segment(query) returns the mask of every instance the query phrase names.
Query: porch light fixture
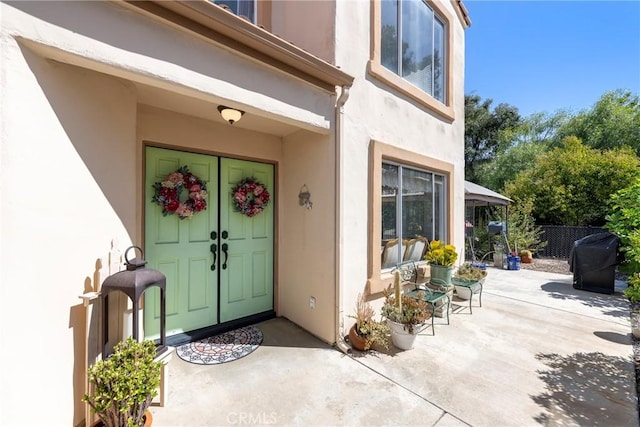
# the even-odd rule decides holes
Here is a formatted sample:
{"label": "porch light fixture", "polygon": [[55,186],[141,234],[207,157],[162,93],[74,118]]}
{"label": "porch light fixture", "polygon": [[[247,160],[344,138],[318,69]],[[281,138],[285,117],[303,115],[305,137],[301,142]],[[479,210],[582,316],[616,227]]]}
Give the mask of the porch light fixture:
{"label": "porch light fixture", "polygon": [[217,108],[221,115],[224,120],[228,121],[231,125],[236,122],[239,121],[244,114],[244,111],[238,110],[227,106],[219,105]]}

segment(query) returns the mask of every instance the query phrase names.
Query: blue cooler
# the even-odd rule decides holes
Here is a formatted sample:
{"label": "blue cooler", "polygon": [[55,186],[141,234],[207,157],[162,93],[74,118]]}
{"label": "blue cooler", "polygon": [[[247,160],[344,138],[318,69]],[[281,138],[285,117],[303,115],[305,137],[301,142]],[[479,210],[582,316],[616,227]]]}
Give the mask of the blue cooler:
{"label": "blue cooler", "polygon": [[520,257],[518,256],[507,256],[507,269],[510,270],[520,270]]}

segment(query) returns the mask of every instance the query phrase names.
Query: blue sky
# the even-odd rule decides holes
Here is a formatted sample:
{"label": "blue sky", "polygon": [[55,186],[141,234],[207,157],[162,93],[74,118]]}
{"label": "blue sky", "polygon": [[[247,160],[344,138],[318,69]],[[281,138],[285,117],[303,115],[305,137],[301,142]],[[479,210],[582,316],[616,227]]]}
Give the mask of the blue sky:
{"label": "blue sky", "polygon": [[522,117],[537,112],[552,113],[562,108],[575,112],[589,108],[607,91],[624,88],[640,95],[640,0],[610,1],[513,1],[464,0],[473,24],[466,31],[466,57],[465,94],[478,94],[483,99],[492,98],[494,107],[502,102],[517,106]]}

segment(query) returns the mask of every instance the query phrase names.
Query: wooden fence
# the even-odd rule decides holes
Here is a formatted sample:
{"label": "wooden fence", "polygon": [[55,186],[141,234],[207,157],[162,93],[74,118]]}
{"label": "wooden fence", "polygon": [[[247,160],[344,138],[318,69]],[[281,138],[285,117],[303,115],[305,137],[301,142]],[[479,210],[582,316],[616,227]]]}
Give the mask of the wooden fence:
{"label": "wooden fence", "polygon": [[568,259],[572,248],[575,241],[580,239],[588,235],[605,232],[604,228],[596,227],[570,226],[562,226],[545,225],[541,226],[542,231],[541,240],[548,242],[546,246],[537,252],[537,256],[543,258],[553,258]]}

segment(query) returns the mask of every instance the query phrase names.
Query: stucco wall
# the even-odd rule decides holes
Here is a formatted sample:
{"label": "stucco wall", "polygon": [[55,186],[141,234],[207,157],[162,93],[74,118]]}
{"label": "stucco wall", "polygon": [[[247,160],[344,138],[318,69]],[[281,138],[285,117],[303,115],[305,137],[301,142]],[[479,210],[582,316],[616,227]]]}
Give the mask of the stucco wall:
{"label": "stucco wall", "polygon": [[[334,96],[295,79],[164,26],[107,2],[60,3],[2,2],[2,56],[0,181],[13,184],[0,186],[0,340],[17,351],[4,351],[0,360],[6,368],[0,374],[0,416],[2,425],[25,425],[24,415],[33,410],[33,399],[52,425],[77,425],[84,419],[84,406],[80,401],[84,388],[84,310],[78,295],[95,288],[107,276],[111,241],[116,240],[120,250],[142,240],[142,190],[143,139],[235,157],[244,157],[278,163],[276,199],[279,214],[284,215],[285,203],[296,204],[295,209],[279,220],[277,243],[284,256],[276,254],[278,273],[276,310],[328,341],[332,341],[333,234],[322,231],[332,227],[332,185],[325,187],[325,175],[333,177],[330,133]],[[268,129],[278,129],[278,123],[299,127],[297,132],[284,138],[139,104],[137,85],[141,83],[164,91],[161,101],[173,109],[172,95],[210,104],[213,115],[217,104],[228,98],[247,109],[245,121],[256,115]],[[304,182],[311,188],[316,206],[311,213],[297,206],[297,193]],[[317,297],[318,306],[313,312],[307,307],[310,295]],[[300,242],[309,238],[308,250],[298,252]],[[303,271],[319,272],[299,280]],[[309,256],[313,247],[322,255]],[[285,162],[296,162],[292,168],[285,167]],[[47,390],[43,396],[35,388]]]}
{"label": "stucco wall", "polygon": [[273,33],[326,61],[333,64],[335,57],[334,41],[335,31],[335,0],[306,0],[304,1],[271,1],[272,12],[271,21]]}
{"label": "stucco wall", "polygon": [[[346,315],[352,314],[357,294],[365,290],[367,279],[367,270],[370,239],[367,221],[363,221],[363,216],[367,211],[369,192],[368,181],[371,169],[368,155],[370,144],[374,140],[453,164],[455,188],[453,199],[453,244],[460,249],[464,248],[464,152],[464,31],[457,19],[451,2],[439,0],[438,4],[447,9],[454,20],[450,28],[454,33],[454,44],[451,51],[454,56],[454,65],[452,73],[454,90],[452,100],[456,118],[451,124],[443,120],[369,74],[366,65],[370,58],[371,19],[370,2],[337,2],[336,63],[346,72],[356,77],[345,107],[344,120],[342,187],[343,214],[341,227],[345,237],[341,254],[343,293],[343,307]],[[353,321],[346,318],[345,324],[348,328]]]}
{"label": "stucco wall", "polygon": [[[284,157],[282,172],[283,176],[280,219],[282,243],[280,250],[281,283],[280,300],[281,314],[328,342],[333,342],[335,337],[334,321],[335,263],[335,209],[334,148],[333,140],[305,132],[299,132],[286,138],[283,145]],[[299,205],[298,195],[305,184],[311,194],[312,210]],[[310,297],[315,297],[315,308],[310,307]]]}
{"label": "stucco wall", "polygon": [[135,142],[135,97],[130,87],[122,82],[45,60],[19,48],[15,40],[2,38],[2,156],[0,160],[0,181],[13,184],[0,186],[0,257],[1,261],[0,282],[0,339],[5,349],[0,356],[1,412],[3,425],[26,425],[26,415],[32,413],[34,400],[39,412],[56,425],[73,425],[84,419],[84,407],[78,403],[84,390],[84,309],[78,296],[93,289],[107,268],[107,257],[113,238],[125,247],[134,239],[137,231],[138,215],[134,201],[138,198]]}

